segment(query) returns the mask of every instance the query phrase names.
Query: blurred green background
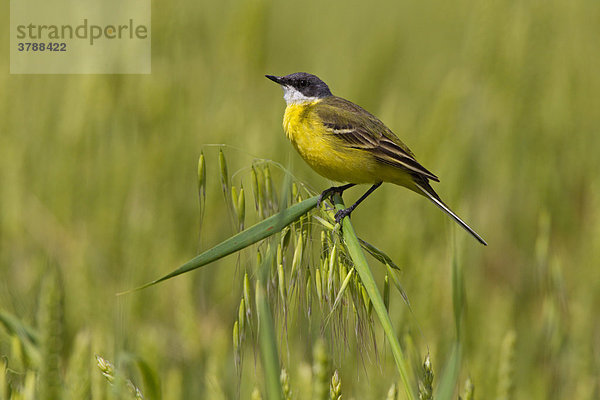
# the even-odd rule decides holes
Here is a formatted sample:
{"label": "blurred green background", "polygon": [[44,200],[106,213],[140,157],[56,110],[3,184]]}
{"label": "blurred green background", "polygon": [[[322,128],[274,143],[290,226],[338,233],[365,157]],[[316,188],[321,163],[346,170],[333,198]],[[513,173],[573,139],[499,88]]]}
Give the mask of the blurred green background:
{"label": "blurred green background", "polygon": [[[395,292],[391,310],[399,335],[413,339],[423,356],[429,351],[437,375],[443,368],[455,338],[452,305],[451,259],[456,256],[464,271],[466,299],[463,352],[459,386],[470,376],[478,398],[562,399],[594,399],[599,397],[600,345],[600,182],[596,176],[600,168],[600,4],[596,1],[550,1],[292,2],[230,1],[154,2],[152,10],[152,75],[10,75],[8,56],[0,60],[0,309],[37,328],[41,281],[50,269],[59,268],[64,290],[64,322],[61,366],[69,364],[78,342],[89,343],[89,372],[94,389],[106,384],[94,364],[94,352],[114,361],[126,352],[143,358],[161,381],[163,399],[248,398],[255,386],[262,387],[256,346],[247,342],[241,381],[236,374],[230,336],[241,294],[241,272],[254,255],[232,256],[203,269],[136,294],[120,297],[114,295],[168,272],[203,249],[233,234],[218,184],[217,149],[202,146],[217,142],[236,147],[225,149],[236,186],[256,156],[288,165],[297,177],[318,192],[330,185],[301,162],[280,127],[284,108],[281,90],[263,75],[313,72],[329,84],[333,92],[357,103],[378,116],[413,149],[419,161],[442,179],[435,187],[448,204],[488,241],[489,247],[480,246],[427,201],[401,188],[386,184],[352,215],[358,234],[387,252],[403,268],[402,281],[414,311],[411,315]],[[333,365],[340,368],[345,398],[383,399],[397,377],[392,358],[381,339],[378,354],[358,354],[351,342],[347,351],[333,354]],[[311,379],[311,348],[318,333],[290,320],[281,354],[299,398],[311,398],[303,389]],[[197,159],[203,147],[208,161],[208,201],[200,245],[198,239]],[[10,329],[0,329],[0,355],[17,383],[27,367],[19,364]],[[362,194],[362,188],[347,192],[346,203]],[[8,27],[8,3],[0,19]],[[1,33],[7,55],[8,29]],[[130,377],[145,391],[135,370]]]}

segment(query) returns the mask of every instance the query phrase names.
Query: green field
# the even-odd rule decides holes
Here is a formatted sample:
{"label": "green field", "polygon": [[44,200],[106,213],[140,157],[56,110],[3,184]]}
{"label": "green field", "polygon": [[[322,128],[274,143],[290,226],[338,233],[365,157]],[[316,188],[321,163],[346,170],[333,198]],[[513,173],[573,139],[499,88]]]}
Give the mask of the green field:
{"label": "green field", "polygon": [[[399,276],[412,310],[392,286],[390,316],[414,372],[410,377],[417,392],[423,360],[428,353],[433,367],[435,398],[459,398],[471,381],[476,399],[594,399],[600,398],[600,267],[600,3],[588,0],[565,1],[281,2],[265,0],[152,3],[152,75],[9,75],[8,29],[3,30],[0,91],[0,399],[128,399],[127,378],[149,399],[250,399],[256,389],[266,398],[257,334],[248,334],[239,353],[233,351],[232,332],[243,293],[244,273],[255,276],[258,245],[193,272],[133,294],[115,295],[163,275],[236,232],[221,190],[217,145],[222,143],[232,185],[245,189],[247,225],[256,222],[250,168],[259,159],[272,160],[291,172],[300,184],[316,193],[331,185],[307,167],[287,140],[280,125],[285,105],[281,90],[263,76],[305,71],[319,75],[335,93],[359,104],[382,119],[413,151],[420,162],[442,180],[434,187],[446,202],[490,243],[483,248],[428,201],[400,187],[384,185],[353,213],[352,222],[357,234],[389,255],[402,271]],[[371,313],[357,330],[354,322],[331,324],[314,300],[310,318],[303,307],[306,297],[296,292],[285,309],[276,290],[271,293],[279,355],[296,399],[313,399],[338,369],[344,399],[386,399],[393,383],[401,400],[405,394],[377,317]],[[206,200],[201,232],[197,167],[201,150],[206,158]],[[113,387],[97,367],[96,353],[115,365]],[[314,228],[304,266],[318,261],[319,231]],[[284,174],[272,163],[273,188],[283,197]],[[369,262],[382,292],[385,268],[371,257]],[[455,356],[457,307],[461,308],[460,357]],[[347,205],[367,189],[363,186],[345,193]],[[5,27],[9,24],[7,11],[0,18]]]}

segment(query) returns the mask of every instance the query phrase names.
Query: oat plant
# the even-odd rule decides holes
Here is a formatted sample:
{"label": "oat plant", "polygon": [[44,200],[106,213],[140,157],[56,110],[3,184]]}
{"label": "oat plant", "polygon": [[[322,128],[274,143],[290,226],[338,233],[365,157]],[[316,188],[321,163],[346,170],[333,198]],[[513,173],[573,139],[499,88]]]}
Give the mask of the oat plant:
{"label": "oat plant", "polygon": [[[280,399],[283,395],[280,378],[281,371],[273,315],[285,325],[292,304],[298,304],[309,317],[316,305],[326,317],[324,324],[333,336],[346,338],[347,331],[354,331],[360,346],[368,347],[368,343],[375,343],[373,312],[379,320],[395,361],[402,385],[409,399],[416,399],[415,385],[409,379],[407,363],[388,314],[390,281],[408,304],[408,300],[396,275],[398,268],[388,256],[374,246],[358,238],[348,216],[340,224],[335,223],[335,211],[345,208],[342,198],[337,195],[317,208],[319,196],[309,191],[284,168],[277,164],[263,160],[256,160],[248,170],[258,222],[246,229],[245,194],[241,180],[239,187],[232,183],[224,152],[220,149],[218,159],[221,189],[236,234],[198,255],[171,272],[127,293],[145,288],[199,268],[254,245],[257,263],[245,267],[242,298],[233,330],[233,340],[236,363],[241,362],[241,346],[246,337],[257,335],[265,378],[265,392],[268,399]],[[386,267],[383,296],[379,290],[365,256],[363,249]],[[203,152],[199,162],[198,187],[201,205],[204,203],[207,169]],[[324,398],[329,397],[330,372],[325,379]],[[284,175],[279,187],[274,183],[275,173]]]}

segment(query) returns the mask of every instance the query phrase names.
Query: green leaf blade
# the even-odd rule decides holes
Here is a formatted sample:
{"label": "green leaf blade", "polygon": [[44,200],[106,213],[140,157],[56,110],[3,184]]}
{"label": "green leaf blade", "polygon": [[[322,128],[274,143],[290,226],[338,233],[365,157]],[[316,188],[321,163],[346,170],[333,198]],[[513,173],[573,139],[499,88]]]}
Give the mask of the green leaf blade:
{"label": "green leaf blade", "polygon": [[[349,253],[354,263],[355,268],[359,275],[362,283],[369,297],[382,326],[386,337],[389,342],[407,397],[412,400],[416,398],[413,387],[410,383],[408,375],[408,367],[404,355],[388,314],[380,292],[376,285],[373,275],[369,267],[359,241],[351,224],[349,217],[345,217],[342,221],[342,228],[344,240]],[[338,210],[344,209],[344,205],[342,199],[339,195],[334,195],[333,200],[335,205]]]}
{"label": "green leaf blade", "polygon": [[315,196],[293,205],[277,214],[270,217],[235,235],[188,261],[175,270],[164,276],[132,290],[120,293],[118,294],[125,294],[140,290],[154,285],[179,275],[204,266],[247,247],[261,240],[281,231],[284,227],[294,222],[309,211],[316,206],[319,196]]}

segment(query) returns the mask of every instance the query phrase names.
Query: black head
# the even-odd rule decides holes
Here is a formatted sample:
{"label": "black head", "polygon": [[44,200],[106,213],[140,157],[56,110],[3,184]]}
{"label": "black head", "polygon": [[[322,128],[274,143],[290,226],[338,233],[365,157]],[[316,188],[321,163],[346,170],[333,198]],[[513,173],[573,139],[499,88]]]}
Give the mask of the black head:
{"label": "black head", "polygon": [[286,91],[286,88],[293,89],[306,98],[321,98],[333,95],[332,94],[329,88],[321,79],[314,75],[303,72],[298,72],[292,74],[280,77],[269,75],[264,75],[269,79],[281,85]]}

